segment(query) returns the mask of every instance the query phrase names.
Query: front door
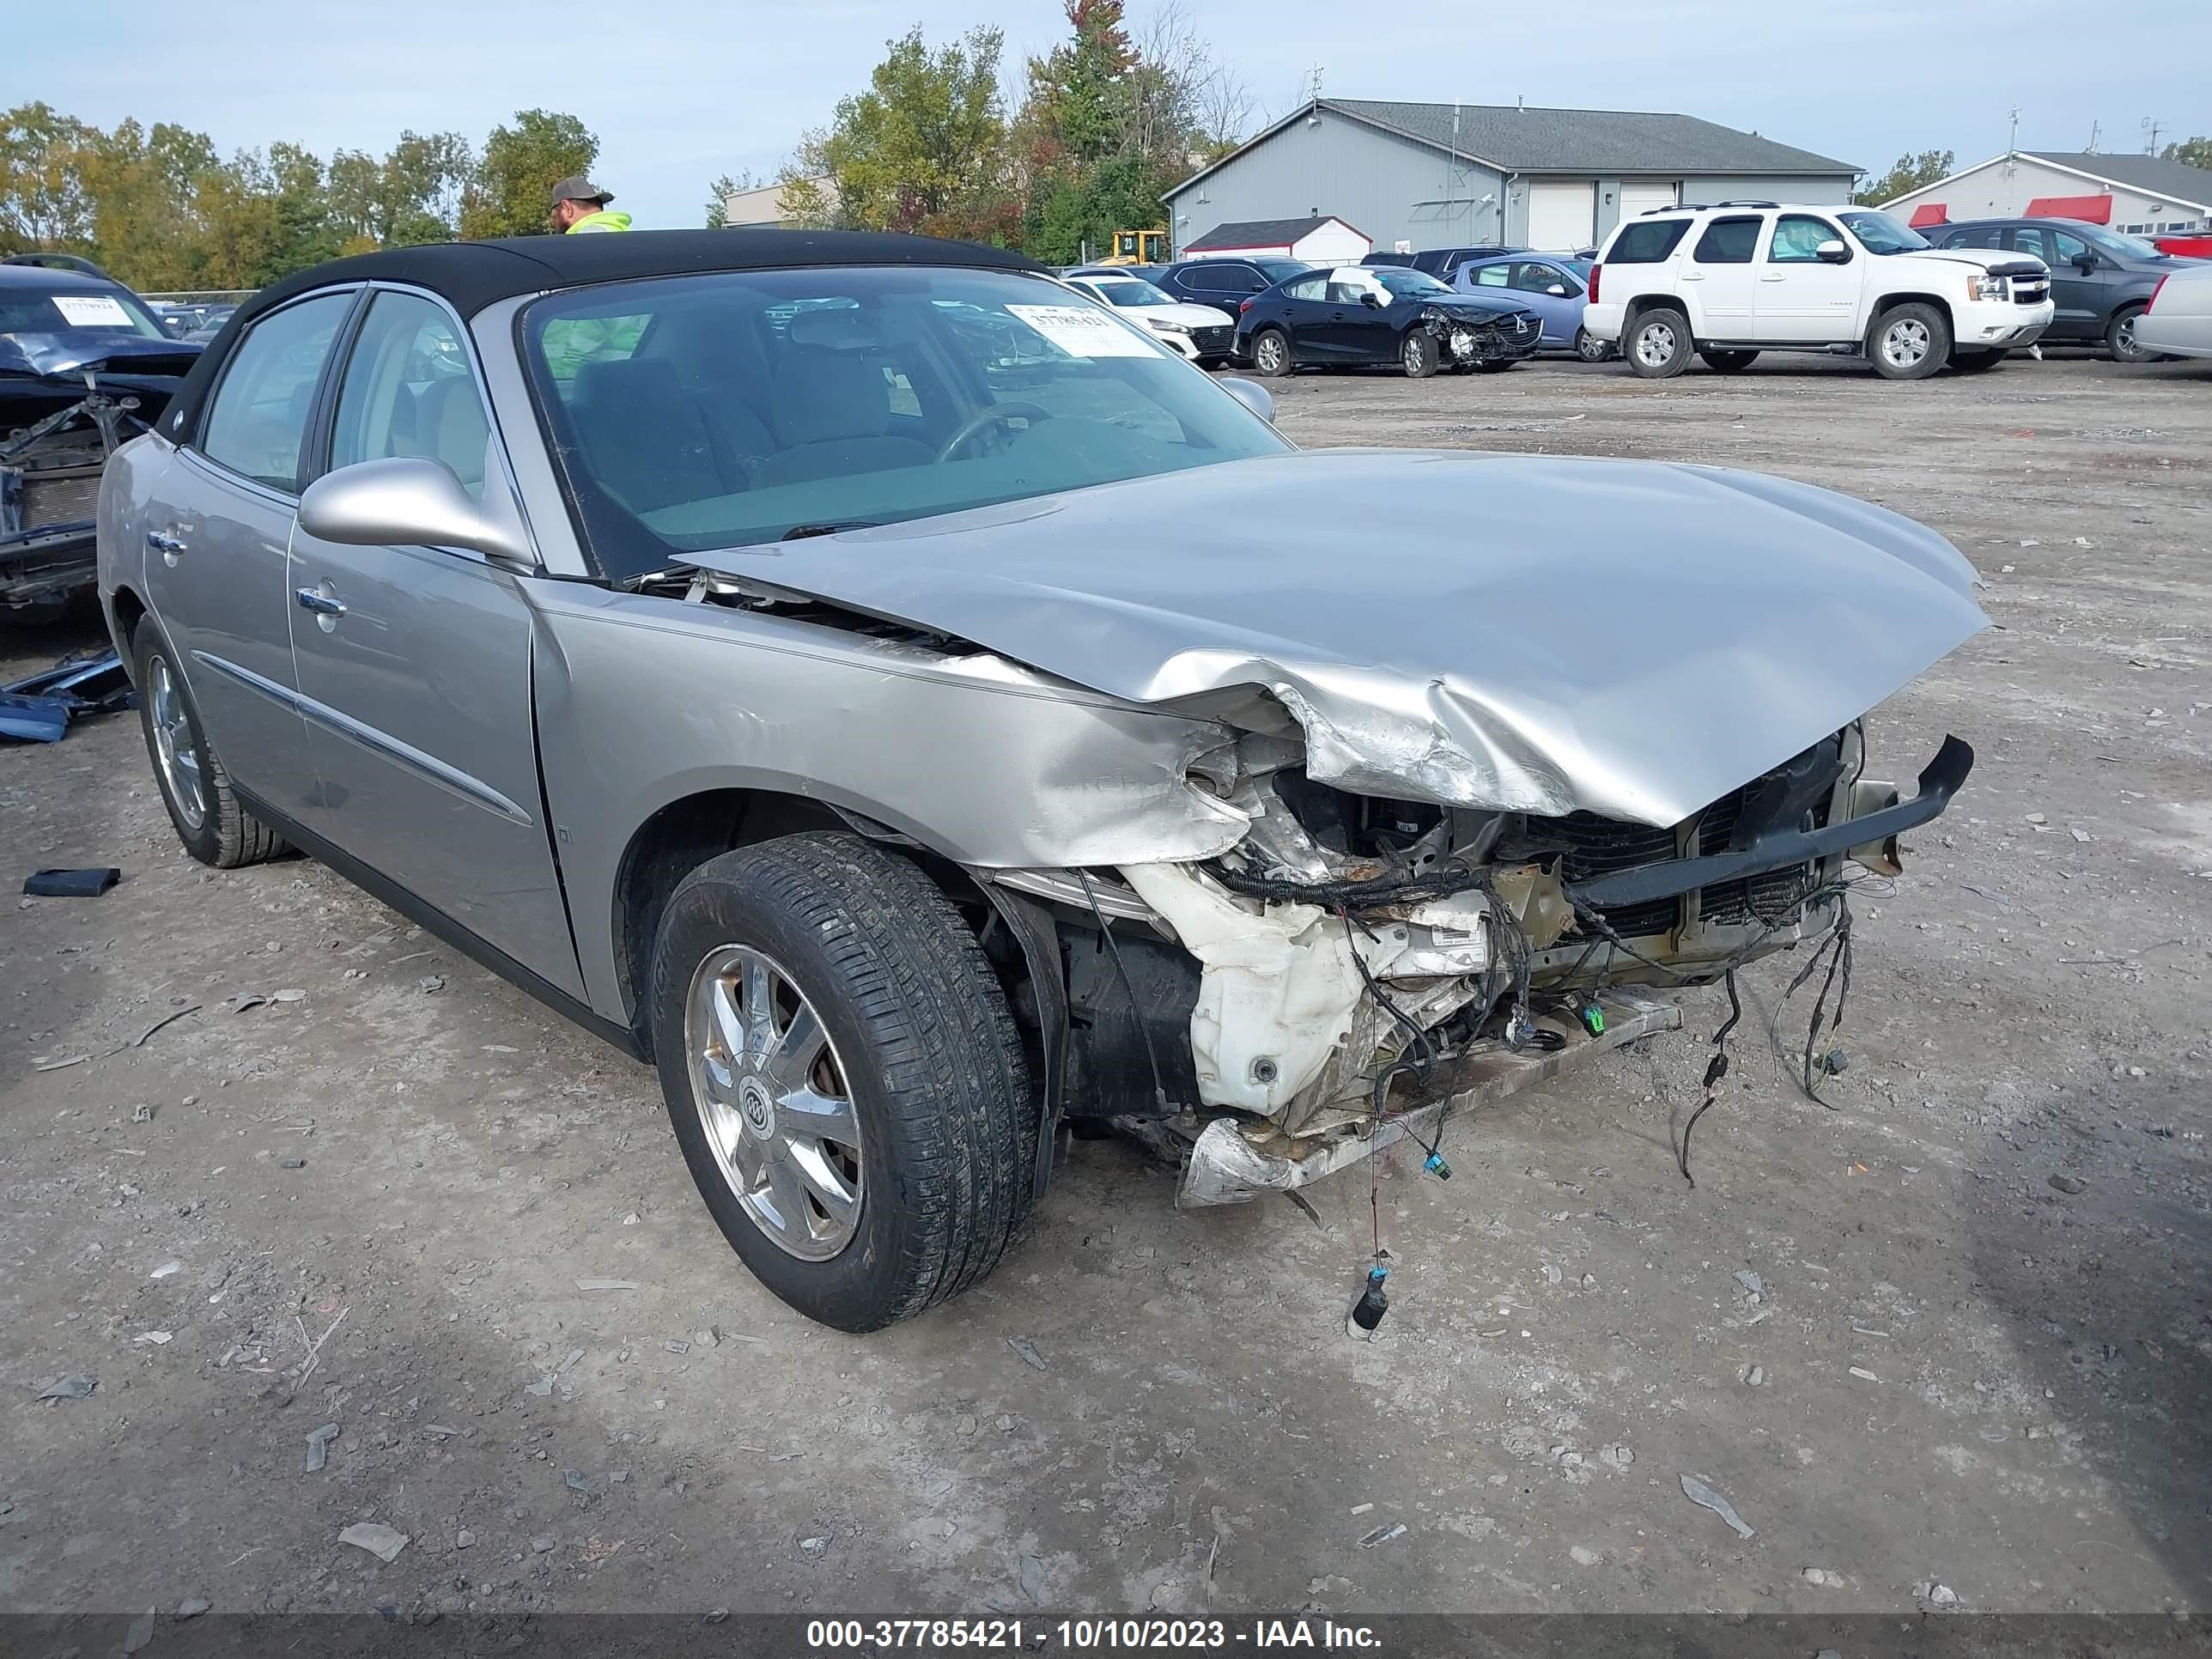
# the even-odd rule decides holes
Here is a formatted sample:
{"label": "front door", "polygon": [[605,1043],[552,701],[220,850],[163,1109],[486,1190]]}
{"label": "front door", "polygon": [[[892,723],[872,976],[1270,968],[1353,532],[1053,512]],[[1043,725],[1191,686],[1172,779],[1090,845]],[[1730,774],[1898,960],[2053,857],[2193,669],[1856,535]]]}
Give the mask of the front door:
{"label": "front door", "polygon": [[2095,257],[2085,238],[2048,226],[2023,226],[2012,231],[2014,250],[2042,259],[2051,269],[2054,318],[2044,337],[2050,340],[2102,340],[2108,291],[2114,274],[2100,267],[2085,273],[2075,261],[2085,256]]}
{"label": "front door", "polygon": [[335,337],[358,292],[350,289],[313,295],[265,314],[240,339],[201,422],[159,482],[146,516],[148,599],[196,703],[210,746],[236,782],[279,811],[301,818],[312,810],[316,781],[295,697],[291,653],[288,556],[305,447],[317,391]]}
{"label": "front door", "polygon": [[1761,337],[1754,331],[1754,304],[1759,291],[1759,267],[1754,261],[1765,224],[1764,216],[1755,213],[1717,217],[1708,222],[1684,262],[1681,278],[1684,297],[1691,302],[1694,331],[1700,341],[1739,342]]}
{"label": "front door", "polygon": [[[301,530],[293,543],[291,638],[314,762],[336,844],[561,990],[583,994],[543,809],[532,720],[533,616],[517,575],[470,551],[425,546],[351,546],[325,543]],[[342,372],[331,422],[331,468],[392,456],[422,456],[448,467],[472,496],[509,488],[461,326],[441,305],[413,292],[376,290]]]}
{"label": "front door", "polygon": [[[1856,318],[1865,258],[1835,223],[1819,216],[1784,213],[1776,218],[1767,253],[1760,270],[1754,305],[1754,340],[1774,343],[1841,343],[1858,338]],[[1844,263],[1832,264],[1820,258],[1816,249],[1826,242],[1842,242],[1847,252]]]}
{"label": "front door", "polygon": [[1396,337],[1385,315],[1389,296],[1379,283],[1358,268],[1340,268],[1328,274],[1325,298],[1313,337],[1312,360],[1319,362],[1351,364],[1394,361],[1397,351]]}

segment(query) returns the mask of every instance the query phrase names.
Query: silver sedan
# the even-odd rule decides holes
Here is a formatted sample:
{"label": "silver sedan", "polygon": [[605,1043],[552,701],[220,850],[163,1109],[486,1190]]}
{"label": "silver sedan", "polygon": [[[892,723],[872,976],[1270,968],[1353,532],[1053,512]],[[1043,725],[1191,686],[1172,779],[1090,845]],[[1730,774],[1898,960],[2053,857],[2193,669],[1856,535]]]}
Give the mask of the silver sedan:
{"label": "silver sedan", "polygon": [[1216,380],[1015,254],[896,237],[714,231],[394,250],[317,268],[255,296],[160,422],[109,466],[99,505],[100,592],[140,688],[149,757],[178,836],[194,858],[226,869],[304,849],[658,1071],[678,1143],[714,1221],[761,1281],[816,1320],[865,1331],[927,1309],[988,1273],[1046,1187],[1060,1126],[1079,1118],[1136,1133],[1179,1160],[1182,1201],[1221,1204],[1299,1184],[1410,1134],[1436,1162],[1446,1112],[1674,1018],[1643,988],[1711,981],[1765,951],[1839,939],[1852,863],[1894,873],[1897,833],[1942,811],[1972,759],[1950,738],[1907,799],[1870,776],[1862,715],[1983,625],[1966,562],[1936,534],[1883,509],[1780,479],[1696,468],[1462,453],[1297,452],[1273,430],[1259,387]]}
{"label": "silver sedan", "polygon": [[2212,358],[2212,262],[2180,267],[2162,276],[2150,303],[2135,325],[2135,343],[2143,350],[2180,357]]}

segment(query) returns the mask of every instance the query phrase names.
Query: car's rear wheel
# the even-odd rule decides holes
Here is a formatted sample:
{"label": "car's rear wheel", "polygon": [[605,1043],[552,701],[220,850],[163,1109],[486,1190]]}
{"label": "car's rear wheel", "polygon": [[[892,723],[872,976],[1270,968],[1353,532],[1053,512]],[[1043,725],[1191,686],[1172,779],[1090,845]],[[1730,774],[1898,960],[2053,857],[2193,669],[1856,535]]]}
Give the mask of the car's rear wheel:
{"label": "car's rear wheel", "polygon": [[143,732],[162,799],[181,844],[194,860],[217,868],[235,868],[266,860],[289,851],[288,844],[239,803],[226,770],[209,740],[168,642],[151,618],[141,618],[131,639]]}
{"label": "car's rear wheel", "polygon": [[1643,311],[1632,321],[1624,337],[1623,352],[1633,373],[1642,378],[1672,378],[1687,368],[1692,352],[1692,342],[1687,317],[1673,307],[1661,307]]}
{"label": "car's rear wheel", "polygon": [[1580,360],[1588,362],[1604,362],[1614,354],[1614,343],[1603,340],[1589,333],[1588,329],[1578,327],[1573,343],[1576,354]]}
{"label": "car's rear wheel", "polygon": [[1903,304],[1882,313],[1872,325],[1868,353],[1878,374],[1891,380],[1919,380],[1933,374],[1942,368],[1951,355],[1951,333],[1943,314],[1932,306],[1917,301]]}
{"label": "car's rear wheel", "polygon": [[2144,363],[2158,361],[2159,353],[2136,344],[2135,327],[2148,309],[2147,306],[2137,305],[2126,307],[2115,313],[2107,325],[2105,335],[2106,348],[2114,360],[2124,363]]}
{"label": "car's rear wheel", "polygon": [[1279,329],[1270,327],[1260,330],[1253,337],[1250,352],[1254,371],[1264,377],[1279,377],[1289,374],[1293,364],[1288,337]]}
{"label": "car's rear wheel", "polygon": [[1755,349],[1712,348],[1699,350],[1698,356],[1710,369],[1721,373],[1736,373],[1748,368],[1760,354]]}
{"label": "car's rear wheel", "polygon": [[1029,1210],[1038,1127],[1023,1042],[990,963],[955,907],[917,865],[854,836],[807,833],[722,854],[696,869],[672,895],[653,949],[651,1004],[657,1068],[678,1141],[703,1199],[732,1248],[769,1291],[808,1317],[848,1332],[875,1331],[966,1290],[994,1267]]}
{"label": "car's rear wheel", "polygon": [[1950,366],[1954,371],[1961,373],[1979,373],[1993,369],[2004,361],[2008,352],[2002,349],[1969,349],[1954,348],[1950,356]]}

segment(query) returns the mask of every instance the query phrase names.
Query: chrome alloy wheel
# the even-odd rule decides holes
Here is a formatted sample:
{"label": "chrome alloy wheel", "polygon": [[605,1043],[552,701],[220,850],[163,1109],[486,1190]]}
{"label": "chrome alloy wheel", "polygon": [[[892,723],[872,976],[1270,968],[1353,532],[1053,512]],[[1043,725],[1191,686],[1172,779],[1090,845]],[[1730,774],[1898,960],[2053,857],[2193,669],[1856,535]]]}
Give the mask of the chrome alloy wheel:
{"label": "chrome alloy wheel", "polygon": [[1893,367],[1902,369],[1916,367],[1928,356],[1932,343],[1929,331],[1924,324],[1916,318],[1905,318],[1892,323],[1882,332],[1881,349],[1885,360]]}
{"label": "chrome alloy wheel", "polygon": [[164,787],[189,830],[197,831],[206,820],[206,804],[201,759],[198,752],[182,693],[166,658],[156,653],[150,659],[148,690],[156,759]]}
{"label": "chrome alloy wheel", "polygon": [[1282,337],[1271,331],[1261,337],[1255,346],[1255,366],[1261,373],[1272,375],[1280,372],[1285,366],[1287,353]]}
{"label": "chrome alloy wheel", "polygon": [[1648,368],[1661,368],[1671,362],[1680,349],[1674,328],[1667,321],[1656,320],[1642,325],[1636,331],[1634,347],[1638,361]]}
{"label": "chrome alloy wheel", "polygon": [[686,1000],[684,1036],[693,1098],[710,1149],[730,1189],[760,1231],[788,1255],[813,1262],[833,1259],[852,1242],[862,1207],[861,1133],[845,1073],[819,1017],[775,960],[750,946],[725,945],[708,954],[695,972]]}

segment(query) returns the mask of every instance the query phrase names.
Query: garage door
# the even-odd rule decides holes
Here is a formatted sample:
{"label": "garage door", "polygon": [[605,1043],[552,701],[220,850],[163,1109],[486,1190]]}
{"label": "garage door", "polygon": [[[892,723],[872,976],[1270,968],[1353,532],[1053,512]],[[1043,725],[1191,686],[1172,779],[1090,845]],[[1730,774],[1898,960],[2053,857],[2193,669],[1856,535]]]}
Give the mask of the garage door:
{"label": "garage door", "polygon": [[1529,199],[1528,244],[1536,250],[1570,252],[1586,246],[1594,240],[1594,185],[1589,183],[1537,183],[1531,186]]}
{"label": "garage door", "polygon": [[1620,191],[1620,217],[1626,221],[1653,209],[1673,207],[1678,204],[1678,188],[1673,185],[1623,185]]}

